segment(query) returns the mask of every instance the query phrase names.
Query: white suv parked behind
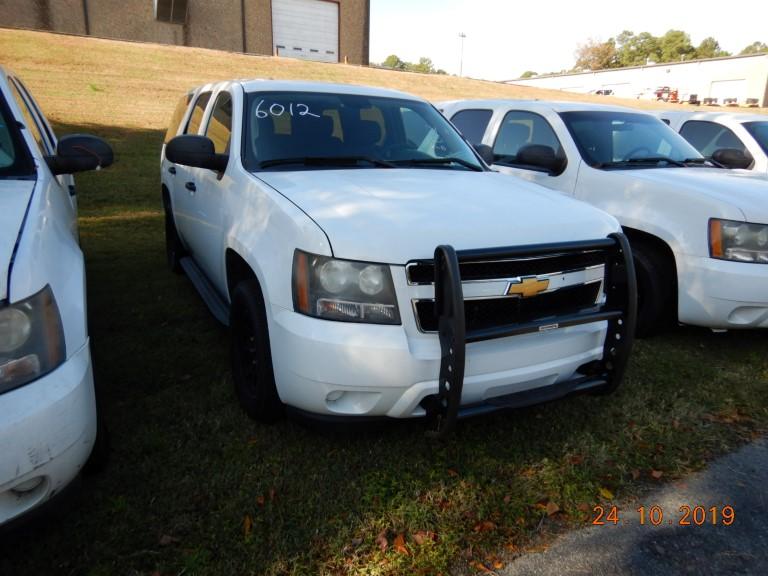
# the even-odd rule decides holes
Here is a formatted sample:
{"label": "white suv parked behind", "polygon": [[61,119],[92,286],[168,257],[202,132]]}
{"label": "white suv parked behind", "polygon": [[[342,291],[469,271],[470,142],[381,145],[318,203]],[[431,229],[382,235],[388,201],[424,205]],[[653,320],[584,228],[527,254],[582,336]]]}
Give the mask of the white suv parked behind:
{"label": "white suv parked behind", "polygon": [[678,132],[704,156],[713,159],[728,168],[737,168],[753,170],[764,175],[768,175],[768,115],[731,112],[685,112],[664,110],[655,114]]}
{"label": "white suv parked behind", "polygon": [[241,403],[250,416],[269,421],[279,416],[284,404],[315,415],[350,418],[380,416],[400,418],[428,415],[438,433],[448,431],[458,415],[527,404],[589,389],[612,389],[619,384],[631,343],[633,272],[626,273],[626,242],[615,219],[587,205],[523,182],[511,187],[507,178],[493,173],[433,106],[408,94],[372,88],[284,81],[234,81],[205,86],[182,98],[173,121],[162,156],[162,176],[169,263],[174,270],[182,266],[218,319],[231,326],[234,383]]}
{"label": "white suv parked behind", "polygon": [[[57,140],[51,128],[20,79],[0,68],[0,525],[40,505],[59,493],[77,476],[91,453],[97,438],[97,415],[87,328],[84,258],[78,244],[76,195],[71,173],[108,166],[112,161],[112,150],[102,141],[92,136],[74,135]],[[97,449],[105,449],[103,432]]]}
{"label": "white suv parked behind", "polygon": [[468,101],[442,103],[441,109],[473,144],[477,144],[496,170],[548,187],[589,203],[617,217],[632,244],[639,292],[638,333],[648,335],[669,319],[717,329],[768,328],[768,182],[743,171],[730,171],[715,167],[678,134],[652,115],[627,108],[579,103],[504,100]]}

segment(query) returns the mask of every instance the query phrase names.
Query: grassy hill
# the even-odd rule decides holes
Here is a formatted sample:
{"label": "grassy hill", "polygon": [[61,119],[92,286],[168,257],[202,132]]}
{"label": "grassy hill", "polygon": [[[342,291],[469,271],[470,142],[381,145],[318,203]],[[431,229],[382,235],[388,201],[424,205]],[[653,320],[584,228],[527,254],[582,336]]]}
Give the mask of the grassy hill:
{"label": "grassy hill", "polygon": [[716,455],[768,431],[768,330],[722,334],[688,328],[636,343],[624,387],[611,397],[584,397],[463,422],[457,435],[444,443],[428,442],[420,422],[400,422],[378,428],[349,428],[346,433],[289,420],[268,427],[253,423],[238,408],[229,372],[228,333],[213,320],[187,280],[166,270],[160,202],[159,152],[167,122],[177,98],[188,88],[205,81],[238,77],[298,78],[377,85],[406,90],[433,99],[488,97],[581,99],[579,95],[462,79],[224,53],[214,51],[90,39],[22,31],[0,30],[0,62],[19,73],[61,133],[92,131],[110,140],[118,159],[110,169],[77,176],[81,239],[87,262],[89,322],[96,380],[112,439],[112,458],[105,471],[84,481],[70,508],[17,534],[0,533],[0,575],[52,574],[156,576],[253,574],[268,575],[384,576],[495,573],[509,560],[567,528],[590,524],[595,504],[621,504],[627,518],[636,507],[626,499],[642,494],[649,484],[684,477]]}
{"label": "grassy hill", "polygon": [[336,64],[326,64],[289,59],[246,55],[212,50],[87,38],[29,31],[0,29],[0,63],[13,69],[34,93],[47,114],[55,120],[75,124],[95,124],[145,129],[164,129],[177,98],[187,89],[205,82],[236,78],[300,79],[379,86],[413,93],[434,101],[464,98],[530,98],[608,102],[647,108],[674,106],[652,102],[585,95],[448,76],[428,75]]}

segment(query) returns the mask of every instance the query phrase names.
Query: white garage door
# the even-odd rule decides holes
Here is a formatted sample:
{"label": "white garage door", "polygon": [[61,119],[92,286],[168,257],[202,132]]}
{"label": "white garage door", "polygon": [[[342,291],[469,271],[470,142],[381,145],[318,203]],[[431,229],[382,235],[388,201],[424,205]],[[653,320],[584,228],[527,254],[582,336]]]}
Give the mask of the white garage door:
{"label": "white garage door", "polygon": [[710,97],[718,98],[718,102],[722,104],[724,99],[729,98],[737,98],[739,102],[743,103],[746,96],[747,83],[746,79],[740,79],[736,80],[719,80],[711,82],[710,93]]}
{"label": "white garage door", "polygon": [[275,52],[280,56],[338,63],[339,29],[338,3],[324,0],[272,0],[273,37]]}

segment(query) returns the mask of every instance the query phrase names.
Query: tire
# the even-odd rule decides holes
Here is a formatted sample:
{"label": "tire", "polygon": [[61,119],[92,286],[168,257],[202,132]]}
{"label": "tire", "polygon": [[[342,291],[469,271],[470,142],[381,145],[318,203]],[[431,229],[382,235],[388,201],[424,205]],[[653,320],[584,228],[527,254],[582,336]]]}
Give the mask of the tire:
{"label": "tire", "polygon": [[636,242],[632,244],[632,250],[637,279],[638,305],[636,336],[640,338],[649,337],[659,333],[669,321],[668,314],[673,290],[669,281],[670,267],[665,265],[664,259],[652,248],[646,244]]}
{"label": "tire", "polygon": [[283,417],[284,407],[279,397],[274,378],[266,314],[263,296],[257,280],[248,280],[238,283],[233,292],[230,316],[232,374],[236,393],[243,410],[252,418],[263,423],[273,423]]}
{"label": "tire", "polygon": [[167,263],[169,270],[176,274],[183,274],[183,269],[180,262],[185,254],[184,248],[178,235],[167,193],[164,192],[163,197],[166,255]]}
{"label": "tire", "polygon": [[97,430],[95,442],[90,455],[83,468],[83,472],[87,475],[92,475],[100,472],[104,470],[108,462],[111,449],[110,435],[107,427],[101,414],[101,410],[97,410]]}

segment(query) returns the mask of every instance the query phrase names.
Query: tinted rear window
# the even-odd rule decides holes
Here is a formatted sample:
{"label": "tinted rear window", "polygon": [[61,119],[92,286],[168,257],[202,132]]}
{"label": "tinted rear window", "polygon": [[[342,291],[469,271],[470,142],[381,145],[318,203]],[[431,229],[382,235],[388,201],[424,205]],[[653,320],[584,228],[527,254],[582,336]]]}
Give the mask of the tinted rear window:
{"label": "tinted rear window", "polygon": [[464,136],[471,144],[478,144],[482,143],[483,137],[492,116],[492,110],[464,110],[455,114],[451,119],[454,125]]}
{"label": "tinted rear window", "polygon": [[750,122],[743,124],[747,130],[759,144],[764,151],[768,154],[768,121],[759,121],[755,122]]}

